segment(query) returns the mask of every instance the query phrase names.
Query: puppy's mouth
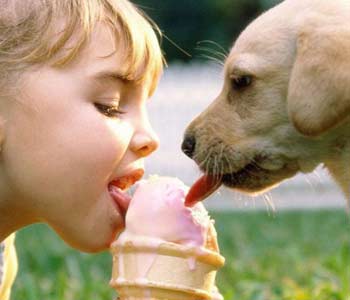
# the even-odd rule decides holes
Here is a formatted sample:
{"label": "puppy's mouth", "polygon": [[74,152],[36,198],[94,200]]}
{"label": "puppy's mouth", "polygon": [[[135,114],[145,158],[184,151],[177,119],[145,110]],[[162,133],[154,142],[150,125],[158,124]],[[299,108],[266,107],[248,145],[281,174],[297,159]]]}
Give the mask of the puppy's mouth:
{"label": "puppy's mouth", "polygon": [[188,193],[185,200],[185,204],[188,206],[192,206],[208,197],[216,191],[221,185],[241,191],[255,194],[266,191],[266,190],[271,188],[285,179],[294,176],[298,170],[295,163],[286,163],[277,168],[266,168],[261,166],[254,160],[247,164],[242,168],[236,172],[220,174],[212,174],[208,172],[201,177],[193,184]]}

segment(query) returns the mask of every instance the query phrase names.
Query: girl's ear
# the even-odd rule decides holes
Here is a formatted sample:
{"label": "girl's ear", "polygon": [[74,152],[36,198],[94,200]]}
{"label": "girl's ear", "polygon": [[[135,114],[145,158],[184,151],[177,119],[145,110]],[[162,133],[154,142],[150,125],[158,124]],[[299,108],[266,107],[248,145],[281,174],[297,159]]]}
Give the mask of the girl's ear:
{"label": "girl's ear", "polygon": [[291,74],[287,100],[288,112],[291,120],[298,131],[305,135],[312,136],[317,136],[335,127],[344,121],[350,114],[350,24],[325,25],[324,21],[314,26],[308,26],[300,31],[297,39],[297,48],[296,59]]}

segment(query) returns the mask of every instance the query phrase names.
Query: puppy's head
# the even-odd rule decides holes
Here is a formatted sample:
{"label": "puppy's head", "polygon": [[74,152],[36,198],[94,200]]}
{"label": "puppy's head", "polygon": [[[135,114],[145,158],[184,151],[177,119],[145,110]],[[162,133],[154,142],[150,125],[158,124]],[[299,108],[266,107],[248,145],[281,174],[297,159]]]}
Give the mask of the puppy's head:
{"label": "puppy's head", "polygon": [[[257,19],[243,32],[235,43],[225,63],[223,87],[219,95],[206,110],[201,113],[187,128],[182,148],[185,153],[196,161],[202,171],[214,177],[226,186],[252,193],[263,191],[273,186],[282,180],[294,176],[298,171],[307,172],[312,171],[316,166],[330,157],[334,151],[333,146],[349,132],[348,119],[350,112],[350,25],[347,20],[350,16],[349,7],[345,8],[341,1],[309,1],[286,1]],[[347,25],[338,25],[345,21]]]}

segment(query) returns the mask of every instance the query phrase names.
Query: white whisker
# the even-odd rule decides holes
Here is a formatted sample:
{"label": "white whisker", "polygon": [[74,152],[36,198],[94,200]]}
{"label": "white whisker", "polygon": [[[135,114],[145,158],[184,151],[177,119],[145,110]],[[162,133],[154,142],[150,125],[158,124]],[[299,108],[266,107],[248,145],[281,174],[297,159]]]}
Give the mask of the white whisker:
{"label": "white whisker", "polygon": [[211,40],[202,40],[204,41],[200,41],[196,44],[200,45],[203,44],[207,43],[205,44],[210,44],[215,46],[221,51],[216,51],[218,52],[225,56],[226,59],[229,53],[228,50],[223,47],[219,44],[218,43]]}
{"label": "white whisker", "polygon": [[273,217],[274,215],[275,217],[276,209],[274,202],[272,200],[271,194],[265,193],[267,194],[263,194],[262,196],[268,211],[269,216],[271,216],[271,212]]}
{"label": "white whisker", "polygon": [[224,62],[219,59],[215,57],[209,56],[211,55],[201,54],[200,57],[208,59],[211,61],[216,62],[218,65],[223,66],[224,66]]}
{"label": "white whisker", "polygon": [[221,59],[224,60],[227,58],[226,54],[225,54],[221,52],[208,47],[198,46],[194,49],[205,52],[209,54],[216,55],[216,57]]}

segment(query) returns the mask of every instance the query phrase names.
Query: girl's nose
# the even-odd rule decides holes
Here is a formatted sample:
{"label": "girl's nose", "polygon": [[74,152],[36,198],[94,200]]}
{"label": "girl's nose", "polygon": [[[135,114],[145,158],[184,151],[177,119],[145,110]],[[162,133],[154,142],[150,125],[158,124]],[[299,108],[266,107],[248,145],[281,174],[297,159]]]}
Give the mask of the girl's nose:
{"label": "girl's nose", "polygon": [[141,157],[145,157],[149,155],[159,147],[159,139],[155,132],[153,130],[149,124],[146,129],[145,127],[142,131],[140,130],[136,132],[135,133],[132,140],[131,145],[131,150]]}

